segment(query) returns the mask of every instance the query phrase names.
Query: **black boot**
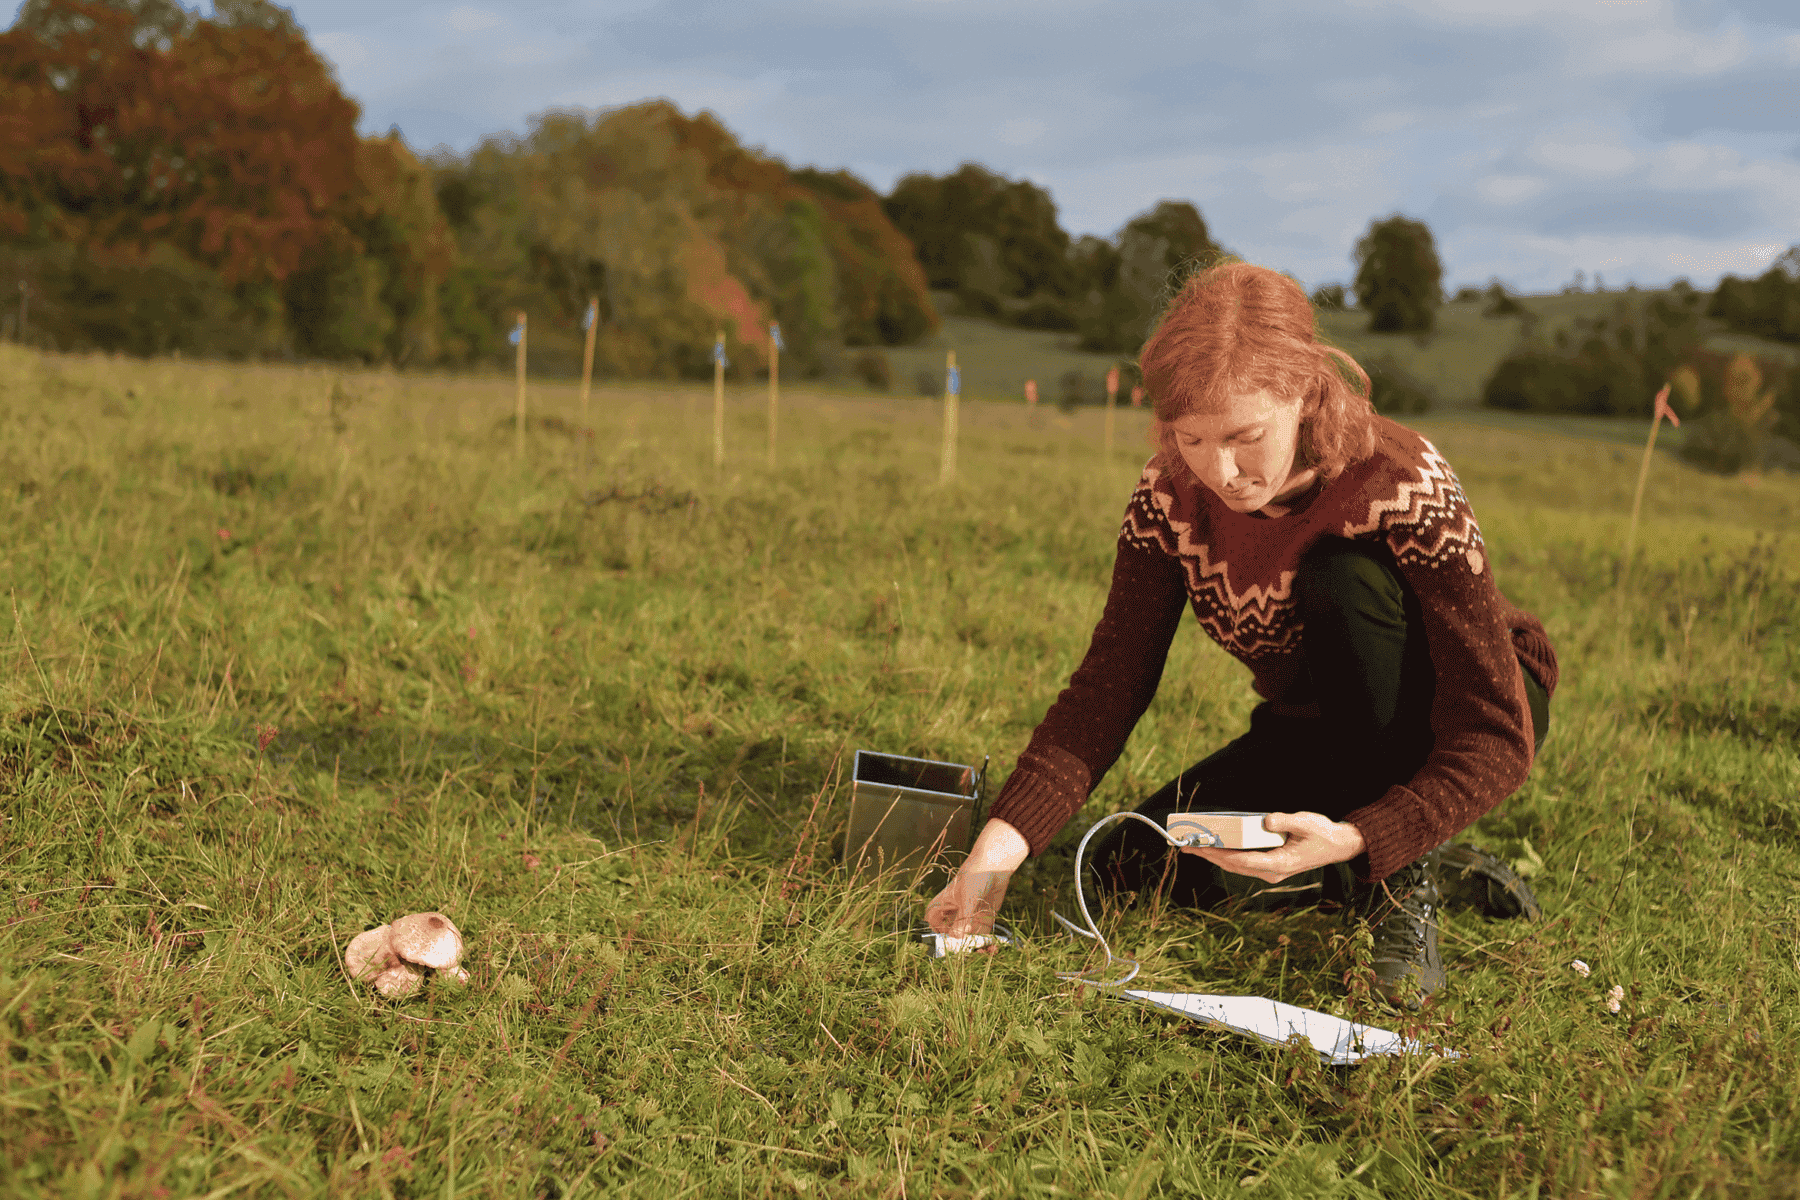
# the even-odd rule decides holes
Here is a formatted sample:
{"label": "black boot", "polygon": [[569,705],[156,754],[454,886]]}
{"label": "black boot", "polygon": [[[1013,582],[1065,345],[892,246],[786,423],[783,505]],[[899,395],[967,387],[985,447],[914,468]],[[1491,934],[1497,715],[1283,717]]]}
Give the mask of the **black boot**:
{"label": "black boot", "polygon": [[1470,908],[1494,918],[1524,918],[1534,921],[1542,917],[1542,909],[1525,881],[1492,854],[1465,844],[1447,843],[1428,853],[1426,861],[1438,878],[1442,903],[1447,909]]}
{"label": "black boot", "polygon": [[1390,1004],[1416,1012],[1426,998],[1442,986],[1446,978],[1438,947],[1438,915],[1440,896],[1435,876],[1423,858],[1405,866],[1378,883],[1360,888],[1353,913],[1371,924],[1373,935],[1372,965],[1378,991]]}

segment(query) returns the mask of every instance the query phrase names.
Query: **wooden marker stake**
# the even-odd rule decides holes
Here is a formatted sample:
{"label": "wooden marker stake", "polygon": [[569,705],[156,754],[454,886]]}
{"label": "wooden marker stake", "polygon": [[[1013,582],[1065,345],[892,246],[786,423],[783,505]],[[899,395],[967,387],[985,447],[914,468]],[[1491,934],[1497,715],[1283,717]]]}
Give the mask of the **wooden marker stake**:
{"label": "wooden marker stake", "polygon": [[1119,369],[1116,364],[1108,370],[1106,378],[1106,405],[1104,447],[1105,458],[1109,463],[1113,455],[1116,401],[1119,384]]}
{"label": "wooden marker stake", "polygon": [[778,382],[779,358],[783,345],[778,323],[770,324],[768,451],[768,466],[772,471],[776,464],[776,454],[779,386]]}
{"label": "wooden marker stake", "polygon": [[1655,397],[1652,428],[1649,434],[1637,484],[1633,507],[1629,523],[1620,582],[1620,590],[1622,595],[1631,569],[1635,531],[1648,472],[1652,459],[1653,450],[1660,421],[1666,416],[1674,426],[1679,427],[1679,418],[1666,402],[1672,386],[1666,382]]}
{"label": "wooden marker stake", "polygon": [[956,468],[956,454],[960,376],[956,364],[956,353],[950,350],[947,354],[945,398],[944,396],[944,437],[941,463],[940,484],[947,484],[954,479]]}
{"label": "wooden marker stake", "polygon": [[714,465],[721,470],[724,462],[724,373],[726,365],[725,346],[725,336],[722,329],[715,334],[714,361]]}
{"label": "wooden marker stake", "polygon": [[516,323],[512,336],[516,346],[516,447],[519,454],[523,456],[525,439],[526,405],[526,362],[527,346],[526,341],[527,317],[525,312],[519,311],[516,317]]}
{"label": "wooden marker stake", "polygon": [[584,431],[588,428],[590,387],[597,330],[597,297],[591,297],[584,320],[585,338],[582,380],[580,395],[580,428]]}

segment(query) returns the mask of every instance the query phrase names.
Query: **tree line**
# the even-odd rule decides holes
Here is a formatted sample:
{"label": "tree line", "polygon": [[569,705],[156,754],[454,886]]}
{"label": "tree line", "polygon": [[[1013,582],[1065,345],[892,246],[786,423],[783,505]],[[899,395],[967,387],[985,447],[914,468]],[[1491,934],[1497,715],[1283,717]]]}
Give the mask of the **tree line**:
{"label": "tree line", "polygon": [[657,101],[599,115],[544,113],[524,137],[489,138],[469,154],[418,159],[398,135],[358,137],[359,112],[288,12],[264,0],[221,0],[205,18],[171,0],[29,0],[0,42],[0,81],[8,109],[0,121],[0,272],[21,285],[11,333],[60,349],[322,359],[449,367],[503,362],[515,311],[529,315],[534,359],[550,369],[576,353],[589,296],[601,297],[596,359],[602,372],[639,377],[709,373],[714,328],[731,330],[734,375],[761,365],[770,321],[780,321],[793,370],[817,373],[837,347],[913,343],[939,324],[912,247],[887,219],[877,192],[847,173],[797,169],[743,147],[709,114],[691,118]]}

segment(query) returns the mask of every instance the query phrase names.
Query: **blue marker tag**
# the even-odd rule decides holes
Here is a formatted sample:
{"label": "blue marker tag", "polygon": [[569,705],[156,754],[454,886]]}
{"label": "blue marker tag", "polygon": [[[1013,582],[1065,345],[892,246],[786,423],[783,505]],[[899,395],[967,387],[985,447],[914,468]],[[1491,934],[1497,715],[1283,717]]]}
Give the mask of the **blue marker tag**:
{"label": "blue marker tag", "polygon": [[785,350],[785,348],[778,323],[772,323],[770,327],[770,335],[774,348],[779,351]]}
{"label": "blue marker tag", "polygon": [[592,329],[595,323],[597,312],[596,306],[590,306],[583,317],[582,327],[584,331]]}
{"label": "blue marker tag", "polygon": [[948,393],[954,395],[960,395],[960,372],[958,368],[952,367],[948,369],[947,388]]}
{"label": "blue marker tag", "polygon": [[515,346],[520,344],[523,334],[523,326],[514,325],[508,336],[509,343]]}
{"label": "blue marker tag", "polygon": [[728,367],[729,364],[725,352],[725,347],[723,341],[715,342],[713,353],[713,361],[718,365],[722,367]]}

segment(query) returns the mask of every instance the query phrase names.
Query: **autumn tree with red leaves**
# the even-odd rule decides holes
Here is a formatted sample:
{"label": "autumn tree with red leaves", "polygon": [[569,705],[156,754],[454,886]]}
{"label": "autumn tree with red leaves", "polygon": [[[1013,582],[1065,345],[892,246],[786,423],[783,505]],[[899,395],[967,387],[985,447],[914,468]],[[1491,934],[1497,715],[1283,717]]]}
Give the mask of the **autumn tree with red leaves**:
{"label": "autumn tree with red leaves", "polygon": [[148,39],[133,12],[88,0],[55,0],[36,6],[37,28],[21,23],[0,36],[0,73],[10,98],[0,154],[1,217],[18,237],[40,236],[127,252],[167,240],[235,285],[282,281],[329,235],[356,184],[357,106],[340,92],[328,66],[297,35],[284,30],[204,21]]}

